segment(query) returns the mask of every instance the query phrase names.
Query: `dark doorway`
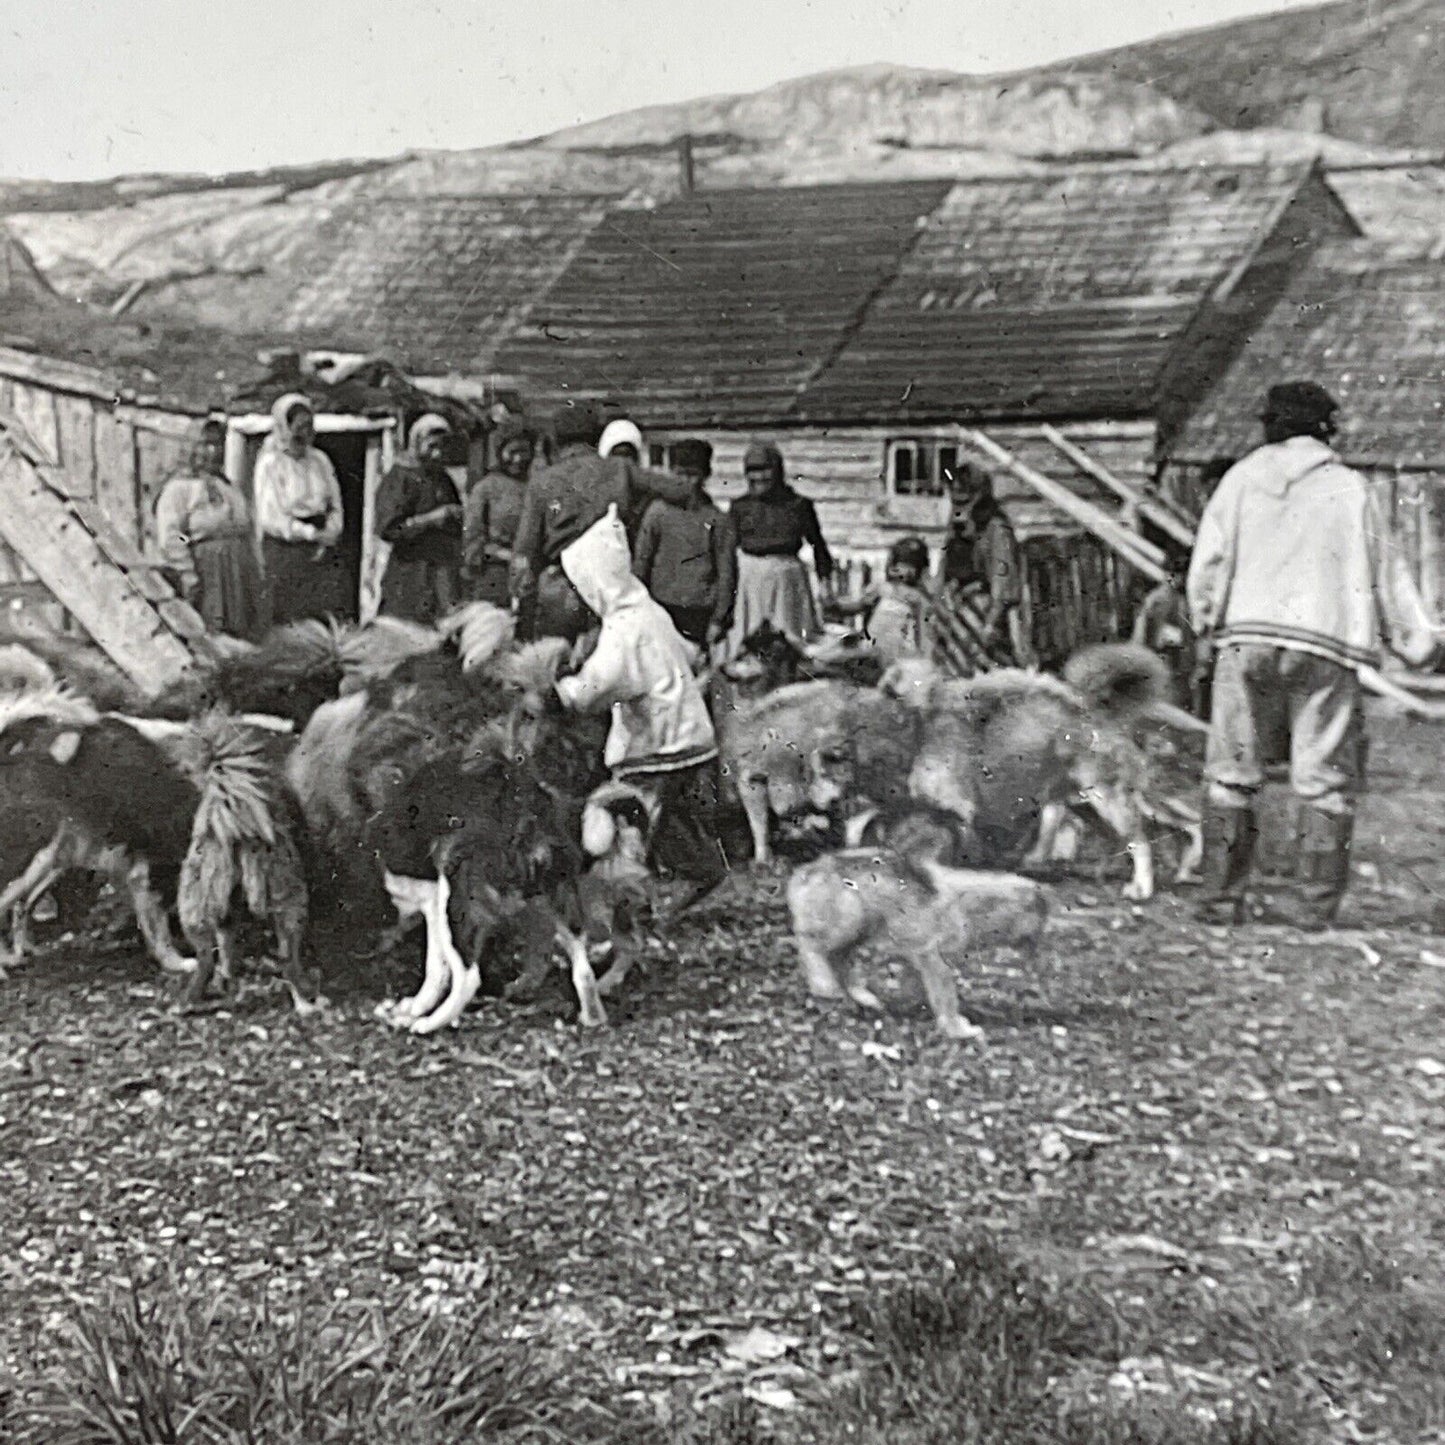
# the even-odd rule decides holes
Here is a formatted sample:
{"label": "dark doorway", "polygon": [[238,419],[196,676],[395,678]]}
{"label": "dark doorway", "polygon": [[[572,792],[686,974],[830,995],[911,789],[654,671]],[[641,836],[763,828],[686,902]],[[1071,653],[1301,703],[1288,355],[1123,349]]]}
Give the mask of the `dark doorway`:
{"label": "dark doorway", "polygon": [[370,434],[363,432],[324,432],[317,435],[314,445],[330,458],[336,473],[342,498],[344,520],[341,537],[329,563],[334,575],[327,581],[328,611],[345,620],[355,620],[358,615],[361,572],[366,461]]}

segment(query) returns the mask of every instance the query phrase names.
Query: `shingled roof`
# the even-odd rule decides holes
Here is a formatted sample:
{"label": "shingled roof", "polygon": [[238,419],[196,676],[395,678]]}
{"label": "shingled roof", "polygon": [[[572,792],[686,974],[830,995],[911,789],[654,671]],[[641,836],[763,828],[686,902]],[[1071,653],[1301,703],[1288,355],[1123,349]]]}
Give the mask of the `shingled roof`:
{"label": "shingled roof", "polygon": [[1257,414],[1266,388],[1283,380],[1312,379],[1326,386],[1342,404],[1342,429],[1337,445],[1350,461],[1362,465],[1445,468],[1445,254],[1357,240],[1320,248],[1295,274],[1273,308],[1187,422],[1170,451],[1177,461],[1238,455],[1261,443]]}
{"label": "shingled roof", "polygon": [[1260,165],[1164,170],[1125,166],[1078,167],[1058,175],[970,181],[953,187],[834,362],[800,399],[798,415],[819,420],[930,421],[1015,417],[1128,417],[1154,414],[1165,364],[1203,302],[1259,250],[1306,184],[1324,188],[1307,166]]}
{"label": "shingled roof", "polygon": [[548,398],[579,394],[612,399],[652,425],[735,425],[783,418],[811,379],[827,365],[866,304],[893,273],[920,226],[949,193],[949,181],[715,191],[665,202],[648,211],[613,210],[591,235],[531,317],[498,351],[497,367]]}
{"label": "shingled roof", "polygon": [[1307,164],[1161,168],[1100,164],[1052,175],[996,179],[721,191],[680,198],[646,211],[612,210],[589,236],[527,321],[498,348],[496,367],[548,399],[573,394],[606,397],[653,426],[948,421],[1042,416],[1136,417],[1154,415],[1166,363],[1203,303],[1256,254],[1306,187],[1316,187],[1318,205],[1339,212],[1336,234],[1351,227],[1337,202]]}
{"label": "shingled roof", "polygon": [[610,199],[581,195],[494,195],[371,198],[332,218],[315,249],[324,256],[309,258],[297,267],[307,276],[281,322],[284,331],[328,336],[332,345],[351,345],[368,352],[384,351],[415,373],[492,371],[494,350],[499,337],[522,326],[534,302],[547,290],[605,214]]}

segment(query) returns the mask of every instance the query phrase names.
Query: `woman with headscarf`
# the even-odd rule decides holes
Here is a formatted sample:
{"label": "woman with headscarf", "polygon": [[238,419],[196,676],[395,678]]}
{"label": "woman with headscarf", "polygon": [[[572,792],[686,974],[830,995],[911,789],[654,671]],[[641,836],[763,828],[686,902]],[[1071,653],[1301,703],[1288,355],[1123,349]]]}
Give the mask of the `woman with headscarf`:
{"label": "woman with headscarf", "polygon": [[773,443],[753,442],[745,452],[744,467],[748,491],[729,508],[738,547],[737,589],[733,623],[725,648],[728,657],[735,656],[746,639],[768,622],[794,639],[807,642],[821,635],[822,627],[809,578],[800,557],[801,547],[808,545],[819,580],[826,586],[832,575],[833,560],[822,535],[814,504],[787,485],[782,454]]}
{"label": "woman with headscarf", "polygon": [[225,427],[221,420],[206,420],[191,455],[188,470],[167,481],[156,503],[157,542],[164,561],[178,579],[181,593],[200,615],[209,630],[248,639],[258,638],[266,629],[265,600],[257,544],[246,498],[224,475]]}
{"label": "woman with headscarf", "polygon": [[253,492],[275,622],[279,624],[328,614],[340,605],[330,555],[340,537],[343,523],[343,507],[339,485],[330,459],[314,446],[314,411],[308,399],[300,393],[288,393],[279,398],[272,408],[273,428],[262,449],[254,473]]}
{"label": "woman with headscarf", "polygon": [[451,609],[458,600],[462,552],[462,506],[456,485],[442,461],[452,430],[450,423],[438,414],[427,413],[412,426],[409,449],[400,456],[379,483],[375,501],[375,526],[378,537],[391,547],[382,582],[380,609],[384,614],[430,624]]}
{"label": "woman with headscarf", "polygon": [[514,543],[535,448],[534,432],[518,417],[506,417],[494,432],[495,464],[469,488],[465,504],[463,524],[463,574],[467,597],[507,607],[510,595],[509,578]]}
{"label": "woman with headscarf", "polygon": [[980,639],[985,650],[1005,647],[1019,667],[1036,668],[1038,663],[1023,608],[1024,597],[1022,560],[1013,527],[995,496],[991,476],[977,467],[964,465],[954,482],[950,531],[943,553],[942,579],[945,589],[953,593],[978,620]]}

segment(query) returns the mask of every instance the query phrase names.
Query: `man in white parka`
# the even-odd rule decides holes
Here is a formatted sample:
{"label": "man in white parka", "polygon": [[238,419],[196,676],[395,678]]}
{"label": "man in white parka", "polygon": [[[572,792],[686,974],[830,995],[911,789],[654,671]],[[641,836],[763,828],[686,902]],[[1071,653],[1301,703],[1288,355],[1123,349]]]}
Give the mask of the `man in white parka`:
{"label": "man in white parka", "polygon": [[1261,417],[1266,443],[1227,471],[1201,517],[1187,582],[1191,619],[1201,641],[1215,652],[1213,695],[1206,763],[1204,890],[1198,914],[1206,922],[1241,922],[1257,830],[1256,807],[1266,768],[1287,745],[1291,786],[1300,803],[1293,897],[1284,901],[1281,921],[1315,931],[1331,926],[1346,888],[1356,802],[1363,783],[1365,743],[1361,666],[1377,666],[1384,646],[1410,665],[1423,665],[1436,653],[1441,637],[1406,566],[1385,513],[1365,477],[1345,465],[1331,447],[1339,403],[1315,382],[1289,382],[1270,388]]}

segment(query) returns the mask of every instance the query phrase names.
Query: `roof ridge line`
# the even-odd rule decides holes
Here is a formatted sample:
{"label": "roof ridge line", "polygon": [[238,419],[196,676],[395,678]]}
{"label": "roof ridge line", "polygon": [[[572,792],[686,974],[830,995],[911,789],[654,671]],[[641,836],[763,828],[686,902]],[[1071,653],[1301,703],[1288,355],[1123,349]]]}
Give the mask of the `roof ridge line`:
{"label": "roof ridge line", "polygon": [[853,313],[840,329],[832,346],[795,387],[784,416],[796,415],[799,405],[809,390],[822,379],[857,337],[875,302],[898,278],[904,262],[917,247],[932,221],[953,193],[954,183],[942,183],[941,191],[928,211],[915,217],[912,233],[896,251],[890,265],[884,269],[876,283],[864,294]]}

